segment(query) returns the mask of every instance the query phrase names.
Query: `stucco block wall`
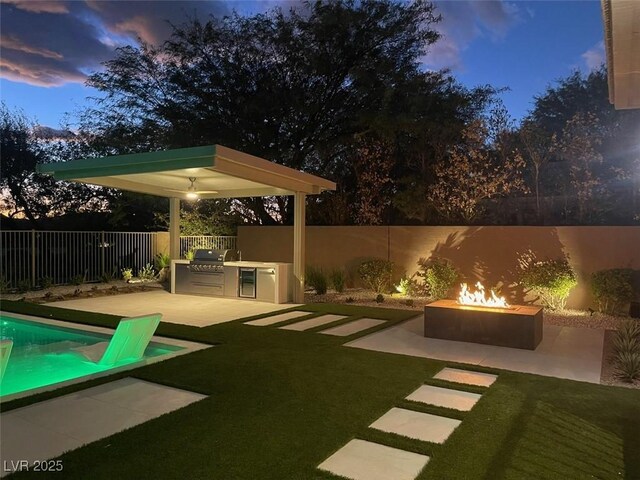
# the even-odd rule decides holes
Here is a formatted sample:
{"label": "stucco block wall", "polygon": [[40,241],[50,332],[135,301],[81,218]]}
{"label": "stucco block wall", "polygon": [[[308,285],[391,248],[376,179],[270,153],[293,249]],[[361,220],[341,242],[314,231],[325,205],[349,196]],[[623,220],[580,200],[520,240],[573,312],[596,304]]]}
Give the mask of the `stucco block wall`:
{"label": "stucco block wall", "polygon": [[[351,285],[358,284],[356,268],[365,259],[376,257],[392,260],[396,267],[395,282],[404,274],[412,275],[417,269],[417,261],[422,257],[438,256],[451,261],[461,272],[464,280],[471,284],[479,280],[488,285],[500,286],[511,303],[521,303],[533,300],[515,283],[518,261],[524,254],[532,254],[539,259],[556,258],[566,255],[577,274],[579,283],[569,298],[569,307],[587,308],[593,305],[589,287],[589,277],[592,272],[609,268],[631,268],[640,271],[640,227],[453,227],[410,227],[308,226],[306,230],[307,253],[306,264],[329,269],[339,267],[347,269]],[[278,261],[291,262],[293,255],[293,228],[284,226],[262,227],[247,227],[238,228],[238,247],[242,252],[242,260]]]}

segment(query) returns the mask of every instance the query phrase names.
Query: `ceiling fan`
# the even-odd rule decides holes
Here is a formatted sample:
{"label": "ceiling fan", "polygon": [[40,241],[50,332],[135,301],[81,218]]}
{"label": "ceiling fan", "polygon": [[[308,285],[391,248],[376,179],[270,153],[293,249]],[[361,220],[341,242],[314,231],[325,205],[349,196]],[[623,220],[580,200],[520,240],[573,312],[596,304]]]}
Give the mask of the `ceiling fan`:
{"label": "ceiling fan", "polygon": [[181,193],[185,194],[187,198],[192,199],[197,199],[200,194],[215,194],[219,192],[215,190],[198,190],[195,185],[197,178],[195,177],[189,177],[190,184],[186,190],[168,189],[169,191]]}

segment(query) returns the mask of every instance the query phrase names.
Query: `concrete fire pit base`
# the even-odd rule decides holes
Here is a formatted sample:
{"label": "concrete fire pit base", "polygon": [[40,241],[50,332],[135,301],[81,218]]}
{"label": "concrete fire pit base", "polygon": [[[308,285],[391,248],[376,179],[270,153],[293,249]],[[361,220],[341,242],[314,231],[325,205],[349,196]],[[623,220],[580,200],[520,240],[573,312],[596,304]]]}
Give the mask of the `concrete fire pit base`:
{"label": "concrete fire pit base", "polygon": [[493,345],[534,350],[542,340],[543,308],[535,306],[512,306],[506,309],[499,308],[466,306],[460,305],[455,300],[439,300],[425,306],[424,321],[424,337]]}

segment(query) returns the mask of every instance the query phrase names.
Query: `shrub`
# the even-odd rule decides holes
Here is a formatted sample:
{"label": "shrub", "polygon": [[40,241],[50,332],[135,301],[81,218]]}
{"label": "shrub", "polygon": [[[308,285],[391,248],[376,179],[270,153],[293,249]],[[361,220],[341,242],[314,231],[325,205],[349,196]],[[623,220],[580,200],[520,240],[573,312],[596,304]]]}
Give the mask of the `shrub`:
{"label": "shrub", "polygon": [[123,280],[128,281],[132,279],[133,277],[133,272],[132,268],[123,268],[121,271],[122,276]]}
{"label": "shrub", "polygon": [[52,287],[54,282],[53,278],[49,276],[45,276],[40,279],[40,286],[44,289],[48,289]]}
{"label": "shrub", "polygon": [[566,306],[566,302],[571,290],[578,284],[573,270],[566,259],[556,259],[533,262],[524,265],[521,269],[519,282],[526,288],[531,290],[537,294],[541,298],[545,305],[554,310],[563,310]]}
{"label": "shrub", "polygon": [[322,269],[309,266],[306,271],[305,280],[306,284],[315,290],[316,294],[321,295],[325,294],[327,292],[328,284],[327,277]]}
{"label": "shrub", "polygon": [[591,275],[591,288],[600,312],[614,314],[621,311],[622,307],[633,299],[632,272],[630,269],[610,269],[596,272]]}
{"label": "shrub", "polygon": [[406,305],[410,307],[413,307],[414,305],[414,300],[412,299],[406,299],[405,302]]}
{"label": "shrub", "polygon": [[31,283],[30,279],[24,279],[19,281],[17,285],[17,289],[19,293],[23,293],[28,292],[31,288]]}
{"label": "shrub", "polygon": [[78,274],[79,275],[75,275],[70,278],[70,283],[73,285],[81,285],[85,282],[85,278],[84,275]]}
{"label": "shrub", "polygon": [[345,299],[345,303],[354,303],[355,301],[356,300],[352,297],[348,297]]}
{"label": "shrub", "polygon": [[423,279],[425,291],[430,297],[436,300],[446,298],[449,292],[456,282],[459,276],[458,270],[450,263],[445,260],[436,259],[430,260],[422,258],[417,262],[420,268],[417,275]]}
{"label": "shrub", "polygon": [[383,303],[384,301],[384,296],[382,294],[378,294],[375,299],[376,303]]}
{"label": "shrub", "polygon": [[185,259],[191,261],[193,261],[195,253],[195,249],[192,248],[185,253]]}
{"label": "shrub", "polygon": [[640,378],[640,322],[630,319],[628,319],[621,324],[616,334],[614,341],[614,347],[615,353],[614,360],[614,364],[617,376],[625,381],[630,382]]}
{"label": "shrub", "polygon": [[389,288],[393,266],[392,262],[381,259],[372,259],[361,264],[358,269],[358,273],[360,277],[370,289],[379,294],[389,291]]}
{"label": "shrub", "polygon": [[10,286],[10,282],[2,275],[0,275],[0,293],[7,293],[9,290]]}
{"label": "shrub", "polygon": [[146,281],[150,281],[155,279],[155,271],[153,267],[150,263],[147,263],[138,273],[138,278],[141,280]]}
{"label": "shrub", "polygon": [[340,269],[336,269],[331,271],[330,276],[331,283],[336,292],[341,293],[344,291],[346,279],[346,276],[344,271]]}
{"label": "shrub", "polygon": [[155,258],[154,260],[156,268],[159,270],[170,267],[171,261],[169,254],[163,253],[158,253]]}
{"label": "shrub", "polygon": [[397,292],[404,296],[411,296],[415,294],[417,290],[417,284],[415,280],[414,281],[414,276],[408,277],[403,277],[400,281],[398,285],[394,285]]}
{"label": "shrub", "polygon": [[106,272],[101,275],[101,282],[104,283],[109,283],[113,280],[113,276],[111,273],[107,272]]}

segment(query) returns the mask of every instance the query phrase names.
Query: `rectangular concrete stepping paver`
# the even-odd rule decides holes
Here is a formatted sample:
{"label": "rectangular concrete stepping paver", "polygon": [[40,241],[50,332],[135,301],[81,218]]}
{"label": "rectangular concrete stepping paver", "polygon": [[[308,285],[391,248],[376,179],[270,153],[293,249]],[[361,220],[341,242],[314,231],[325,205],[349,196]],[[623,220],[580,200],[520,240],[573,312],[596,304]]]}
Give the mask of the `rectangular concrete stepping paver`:
{"label": "rectangular concrete stepping paver", "polygon": [[481,397],[481,395],[457,390],[427,385],[423,385],[406,397],[406,399],[427,404],[464,411],[469,411]]}
{"label": "rectangular concrete stepping paver", "polygon": [[321,316],[279,327],[281,329],[298,331],[302,331],[326,324],[331,323],[335,321],[347,318],[347,316],[337,315],[331,314],[327,314]]}
{"label": "rectangular concrete stepping paver", "polygon": [[324,330],[319,333],[337,336],[347,336],[373,327],[385,323],[385,320],[367,318],[363,318],[358,320],[352,321],[342,325]]}
{"label": "rectangular concrete stepping paver", "polygon": [[[2,424],[2,449],[0,457],[4,465],[17,464],[17,460],[46,460],[60,455],[65,452],[140,424],[159,416],[205,398],[203,395],[132,378],[125,378],[94,387],[6,412],[0,415],[0,424]],[[12,473],[1,469],[0,477]]]}
{"label": "rectangular concrete stepping paver", "polygon": [[267,326],[271,325],[296,318],[309,315],[314,312],[294,311],[291,312],[287,312],[280,314],[258,319],[252,320],[244,323],[245,325],[260,326]]}
{"label": "rectangular concrete stepping paver", "polygon": [[369,427],[386,432],[393,433],[420,440],[438,443],[443,443],[461,422],[460,420],[394,407],[373,423]]}
{"label": "rectangular concrete stepping paver", "polygon": [[429,460],[428,456],[418,454],[354,438],[343,447],[318,466],[319,469],[354,480],[414,480]]}
{"label": "rectangular concrete stepping paver", "polygon": [[434,378],[459,383],[488,387],[494,383],[497,378],[497,375],[458,369],[445,367],[432,378]]}

